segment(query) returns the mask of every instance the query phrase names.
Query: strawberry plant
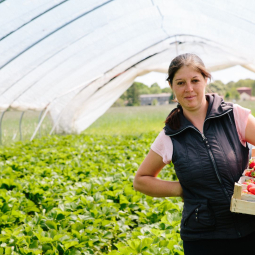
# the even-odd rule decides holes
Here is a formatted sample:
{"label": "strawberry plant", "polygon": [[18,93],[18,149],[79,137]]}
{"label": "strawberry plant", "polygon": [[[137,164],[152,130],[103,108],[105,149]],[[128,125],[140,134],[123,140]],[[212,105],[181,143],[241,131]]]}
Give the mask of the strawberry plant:
{"label": "strawberry plant", "polygon": [[[156,137],[156,133],[148,133],[138,136],[71,135],[67,136],[53,136],[28,142],[19,142],[11,147],[1,147],[0,152],[0,254],[55,254],[74,255],[85,254],[183,254],[182,243],[179,233],[182,205],[181,198],[152,198],[135,191],[132,186],[134,175],[138,167],[148,152],[151,144]],[[161,178],[172,180],[177,180],[172,165],[168,165],[160,173]]]}

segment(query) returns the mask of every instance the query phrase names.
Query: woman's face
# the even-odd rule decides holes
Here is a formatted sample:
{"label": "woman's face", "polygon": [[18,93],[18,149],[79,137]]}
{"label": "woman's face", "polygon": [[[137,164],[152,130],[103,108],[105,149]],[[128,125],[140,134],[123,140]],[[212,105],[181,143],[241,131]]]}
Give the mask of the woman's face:
{"label": "woman's face", "polygon": [[172,82],[172,90],[175,95],[177,100],[181,105],[184,110],[191,111],[195,111],[199,109],[200,107],[206,103],[205,94],[205,88],[207,83],[207,79],[204,78],[201,73],[189,66],[184,66],[181,68],[176,72]]}

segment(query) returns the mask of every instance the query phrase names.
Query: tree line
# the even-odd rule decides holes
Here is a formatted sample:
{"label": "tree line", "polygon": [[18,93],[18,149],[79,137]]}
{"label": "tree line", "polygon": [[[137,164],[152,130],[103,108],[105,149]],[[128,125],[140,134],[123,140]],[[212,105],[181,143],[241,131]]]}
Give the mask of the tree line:
{"label": "tree line", "polygon": [[251,89],[252,96],[255,96],[255,80],[249,79],[242,79],[234,83],[233,81],[232,81],[226,84],[225,84],[219,80],[217,80],[209,84],[207,91],[210,92],[217,93],[225,98],[226,101],[231,100],[238,100],[240,99],[240,95],[238,91],[237,92],[237,88],[242,87],[250,87]]}
{"label": "tree line", "polygon": [[[150,86],[144,84],[139,82],[134,82],[121,96],[114,104],[113,106],[139,106],[140,104],[139,96],[143,94],[149,94],[172,93],[171,87],[168,87],[161,89],[157,83],[154,83]],[[236,82],[232,81],[226,84],[219,80],[214,81],[209,84],[206,89],[206,93],[217,93],[225,98],[226,101],[235,100],[240,100],[240,94],[238,93],[237,88],[242,87],[250,87],[252,92],[252,96],[255,96],[255,80],[247,79],[243,80],[243,79]],[[171,104],[173,97],[171,94],[169,101]]]}

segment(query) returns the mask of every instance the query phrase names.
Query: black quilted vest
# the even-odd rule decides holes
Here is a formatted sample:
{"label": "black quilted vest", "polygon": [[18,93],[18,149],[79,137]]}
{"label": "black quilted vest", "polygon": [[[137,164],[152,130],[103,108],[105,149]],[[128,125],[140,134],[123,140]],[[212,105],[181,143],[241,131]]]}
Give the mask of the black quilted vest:
{"label": "black quilted vest", "polygon": [[226,103],[217,95],[206,95],[209,105],[203,129],[203,134],[190,122],[185,118],[181,111],[181,127],[177,130],[173,130],[166,124],[164,129],[166,135],[170,136],[173,143],[173,154],[172,161],[174,165],[177,176],[183,189],[184,203],[181,225],[181,238],[186,241],[190,241],[202,239],[230,239],[242,237],[255,231],[255,216],[230,212],[230,206],[231,196],[233,195],[234,183],[238,181],[244,169],[247,168],[249,149],[241,144],[236,129],[233,113],[233,105],[230,103]]}

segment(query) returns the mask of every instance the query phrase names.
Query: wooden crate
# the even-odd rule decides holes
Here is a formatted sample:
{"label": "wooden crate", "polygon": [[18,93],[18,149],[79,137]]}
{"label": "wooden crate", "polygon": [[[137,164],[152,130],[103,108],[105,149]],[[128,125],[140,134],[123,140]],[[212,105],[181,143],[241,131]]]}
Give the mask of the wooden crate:
{"label": "wooden crate", "polygon": [[238,183],[235,183],[234,192],[233,197],[232,195],[230,210],[231,212],[247,214],[255,215],[255,202],[251,202],[243,200],[241,200],[242,189],[242,185]]}

